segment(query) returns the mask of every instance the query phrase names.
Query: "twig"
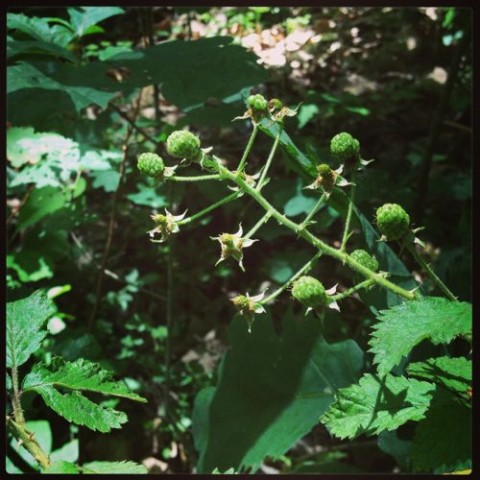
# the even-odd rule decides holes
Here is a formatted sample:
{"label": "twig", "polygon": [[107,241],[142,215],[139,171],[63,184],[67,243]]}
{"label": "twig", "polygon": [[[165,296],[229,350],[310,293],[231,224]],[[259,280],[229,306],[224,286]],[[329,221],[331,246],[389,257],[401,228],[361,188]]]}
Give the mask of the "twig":
{"label": "twig", "polygon": [[[130,123],[122,148],[123,152],[123,158],[120,166],[119,175],[119,181],[118,186],[113,195],[111,212],[106,243],[105,244],[101,265],[97,277],[97,281],[95,299],[89,319],[87,328],[89,333],[91,332],[96,316],[102,292],[104,273],[112,242],[115,223],[117,202],[125,171],[127,156],[128,143],[135,127]],[[138,97],[135,112],[136,116],[139,112],[142,93],[142,90]]]}

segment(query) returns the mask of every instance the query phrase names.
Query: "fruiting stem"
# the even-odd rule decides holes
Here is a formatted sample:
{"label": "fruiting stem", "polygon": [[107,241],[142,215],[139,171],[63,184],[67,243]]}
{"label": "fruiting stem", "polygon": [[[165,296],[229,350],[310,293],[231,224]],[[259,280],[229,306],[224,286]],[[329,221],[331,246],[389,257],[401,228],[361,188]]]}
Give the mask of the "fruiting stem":
{"label": "fruiting stem", "polygon": [[347,254],[333,247],[331,247],[305,229],[301,229],[300,225],[290,220],[273,207],[265,197],[261,193],[257,191],[241,178],[224,167],[219,165],[218,167],[221,174],[234,182],[245,192],[253,198],[267,211],[271,212],[273,217],[281,224],[293,231],[299,236],[303,238],[322,252],[340,261],[365,277],[374,280],[374,282],[409,300],[417,299],[417,294],[404,289],[394,284],[386,279],[382,276],[365,267],[353,259]]}
{"label": "fruiting stem", "polygon": [[281,124],[278,132],[266,163],[262,171],[261,176],[256,186],[256,191],[260,191],[263,186],[263,184],[264,180],[272,162],[274,155],[278,146],[281,134],[283,129]]}
{"label": "fruiting stem", "polygon": [[248,142],[241,159],[239,165],[236,172],[240,173],[243,169],[245,165],[246,161],[251,150],[256,136],[258,132],[258,124],[254,124],[254,126]]}
{"label": "fruiting stem", "polygon": [[183,182],[197,182],[211,180],[217,180],[221,179],[220,175],[216,174],[212,174],[210,175],[186,176],[176,176],[176,175],[167,178],[168,181]]}
{"label": "fruiting stem", "polygon": [[322,254],[319,250],[312,258],[286,282],[273,293],[269,296],[261,301],[260,304],[266,304],[272,301],[284,291],[292,283],[305,273],[307,273]]}
{"label": "fruiting stem", "polygon": [[355,176],[356,175],[352,174],[352,185],[350,195],[348,208],[347,215],[345,222],[344,230],[340,250],[341,252],[345,252],[346,246],[349,236],[349,232],[352,215],[355,192],[356,188],[355,180]]}
{"label": "fruiting stem", "polygon": [[209,206],[197,213],[183,220],[178,221],[177,224],[180,226],[191,222],[205,215],[215,209],[221,206],[234,200],[240,196],[241,192],[235,192]]}
{"label": "fruiting stem", "polygon": [[7,426],[15,438],[21,442],[22,446],[31,454],[42,469],[48,468],[51,464],[50,460],[48,456],[39,445],[32,432],[29,432],[24,425],[19,422],[14,420],[10,417],[7,417]]}
{"label": "fruiting stem", "polygon": [[417,251],[413,243],[408,240],[402,243],[412,255],[417,262],[429,275],[432,279],[437,285],[445,294],[450,300],[456,301],[458,300],[456,297],[448,288],[425,261]]}
{"label": "fruiting stem", "polygon": [[326,197],[326,193],[322,193],[322,194],[316,204],[311,211],[300,225],[301,230],[302,229],[308,226],[308,224],[311,219],[321,207]]}
{"label": "fruiting stem", "polygon": [[350,296],[354,293],[364,288],[367,288],[371,286],[375,283],[373,279],[367,279],[358,284],[351,288],[343,292],[336,295],[331,296],[330,298],[335,301],[337,301],[341,300]]}
{"label": "fruiting stem", "polygon": [[272,214],[270,211],[267,211],[261,218],[250,230],[247,234],[243,236],[243,239],[248,239],[252,237],[255,233],[262,225],[268,221]]}

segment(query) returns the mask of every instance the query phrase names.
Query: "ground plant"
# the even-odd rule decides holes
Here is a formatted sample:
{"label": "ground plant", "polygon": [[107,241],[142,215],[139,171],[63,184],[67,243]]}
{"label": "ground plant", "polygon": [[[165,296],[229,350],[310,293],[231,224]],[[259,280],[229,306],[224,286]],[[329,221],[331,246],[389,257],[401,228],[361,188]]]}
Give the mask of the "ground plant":
{"label": "ground plant", "polygon": [[[470,84],[471,10],[459,8],[322,8],[264,7],[172,8],[71,7],[16,9],[7,15],[8,94],[6,387],[7,469],[8,473],[356,473],[377,472],[466,473],[471,471],[472,404],[471,206]],[[449,76],[439,83],[428,69],[441,62]],[[429,65],[422,61],[432,37],[438,42]],[[388,55],[375,43],[374,30],[381,32]],[[426,105],[406,112],[402,105]]]}

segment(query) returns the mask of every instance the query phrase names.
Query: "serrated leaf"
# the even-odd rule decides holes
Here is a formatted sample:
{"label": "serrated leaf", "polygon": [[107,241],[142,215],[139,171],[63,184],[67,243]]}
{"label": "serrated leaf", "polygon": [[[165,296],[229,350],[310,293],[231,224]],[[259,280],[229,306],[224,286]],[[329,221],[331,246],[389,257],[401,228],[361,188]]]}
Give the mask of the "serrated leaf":
{"label": "serrated leaf", "polygon": [[445,395],[436,395],[423,421],[418,424],[413,441],[412,457],[414,470],[425,472],[444,473],[471,467],[471,433],[472,425],[471,408],[449,393]]}
{"label": "serrated leaf", "polygon": [[81,469],[83,474],[92,474],[96,473],[101,474],[143,474],[148,473],[147,467],[130,461],[113,462],[99,461],[95,461],[84,464]]}
{"label": "serrated leaf", "polygon": [[81,472],[76,465],[70,462],[64,461],[57,461],[52,463],[49,467],[43,470],[43,473],[48,474],[77,474]]}
{"label": "serrated leaf", "polygon": [[335,401],[321,418],[321,422],[327,427],[330,433],[340,438],[354,438],[362,434],[374,435],[386,430],[391,431],[411,420],[418,421],[423,419],[431,401],[431,393],[436,387],[432,384],[425,382],[387,375],[381,379],[370,374],[366,374],[360,379],[359,383],[340,390],[336,395]]}
{"label": "serrated leaf", "polygon": [[74,391],[94,392],[146,403],[146,399],[136,394],[131,392],[125,383],[113,380],[111,372],[103,369],[99,364],[83,359],[79,359],[73,362],[66,362],[60,358],[55,358],[49,366],[42,363],[35,364],[30,373],[25,376],[23,384],[24,391],[31,389],[35,391],[40,388],[59,388]]}
{"label": "serrated leaf", "polygon": [[92,402],[76,390],[70,393],[62,394],[52,387],[37,387],[31,390],[33,390],[40,394],[47,406],[48,406],[58,414],[67,420],[78,425],[82,425],[94,431],[107,432],[114,428],[121,428],[122,424],[127,422],[128,419],[125,413],[117,411],[108,407],[103,407]]}
{"label": "serrated leaf", "polygon": [[37,350],[48,332],[43,328],[47,319],[57,310],[52,301],[48,298],[45,291],[39,290],[26,298],[7,303],[7,332],[6,330],[7,364],[7,368],[17,367],[25,363],[29,358],[31,354]]}
{"label": "serrated leaf", "polygon": [[208,388],[199,392],[195,402],[193,421],[193,431],[196,447],[200,454],[198,471],[208,473],[217,468],[221,471],[231,468],[252,467],[254,472],[266,456],[279,457],[314,427],[318,422],[318,416],[327,409],[332,401],[335,389],[348,385],[357,380],[363,361],[363,353],[355,342],[350,340],[332,344],[327,343],[322,336],[320,324],[303,317],[295,318],[290,312],[283,320],[281,337],[275,333],[270,316],[264,315],[256,320],[249,335],[244,318],[236,318],[228,329],[231,347],[223,361],[217,389]]}
{"label": "serrated leaf", "polygon": [[447,389],[460,394],[463,398],[468,399],[472,380],[472,362],[464,357],[452,358],[448,357],[430,358],[423,362],[411,363],[407,368],[408,374],[433,382],[442,386]]}
{"label": "serrated leaf", "polygon": [[407,355],[414,347],[424,340],[430,340],[433,344],[448,343],[459,335],[470,333],[472,328],[472,305],[466,302],[451,301],[447,299],[438,297],[426,297],[419,300],[410,301],[379,312],[377,316],[379,322],[373,326],[372,338],[369,343],[371,347],[370,351],[374,353],[374,362],[378,364],[378,371],[380,375],[386,374],[395,366],[399,364],[403,356]]}

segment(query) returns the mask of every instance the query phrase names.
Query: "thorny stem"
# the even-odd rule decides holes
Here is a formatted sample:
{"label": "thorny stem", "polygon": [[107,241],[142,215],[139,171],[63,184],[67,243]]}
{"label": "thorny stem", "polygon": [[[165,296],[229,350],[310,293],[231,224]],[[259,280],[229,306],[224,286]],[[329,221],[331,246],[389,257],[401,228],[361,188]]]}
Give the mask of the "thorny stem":
{"label": "thorny stem", "polygon": [[261,301],[260,304],[266,304],[272,301],[284,291],[292,283],[305,273],[309,271],[317,260],[323,254],[319,251],[302,267],[286,282],[273,293],[269,296]]}
{"label": "thorny stem", "polygon": [[417,262],[429,275],[432,279],[437,285],[445,294],[449,299],[454,301],[458,301],[457,297],[451,292],[448,288],[425,261],[422,257],[417,251],[413,243],[408,240],[402,243],[412,255]]}
{"label": "thorny stem", "polygon": [[176,175],[167,178],[168,181],[183,182],[197,182],[211,180],[220,180],[221,176],[218,174],[213,174],[209,175],[187,176],[176,176]]}
{"label": "thorny stem", "polygon": [[351,288],[341,293],[334,295],[330,297],[333,301],[337,301],[341,300],[350,296],[354,293],[364,288],[367,288],[371,286],[375,283],[373,279],[368,279],[363,281]]}
{"label": "thorny stem", "polygon": [[301,230],[302,229],[308,226],[308,224],[311,219],[321,207],[326,197],[326,193],[322,193],[322,194],[316,204],[304,220],[300,225]]}
{"label": "thorny stem", "polygon": [[43,450],[35,438],[32,432],[30,432],[26,429],[24,424],[9,417],[7,417],[7,426],[13,435],[35,459],[42,469],[48,468],[51,464],[49,457]]}
{"label": "thorny stem", "polygon": [[417,299],[417,294],[402,288],[389,281],[379,274],[365,267],[340,250],[330,246],[311,233],[306,228],[301,229],[300,225],[290,220],[273,207],[265,197],[245,182],[240,176],[236,175],[221,165],[218,165],[219,172],[227,178],[233,181],[244,191],[256,200],[266,211],[270,211],[275,219],[281,224],[293,231],[299,236],[306,240],[324,253],[340,261],[367,278],[374,280],[374,282],[409,300]]}
{"label": "thorny stem", "polygon": [[271,212],[266,212],[264,216],[262,216],[258,222],[251,228],[247,234],[243,236],[243,239],[247,239],[251,238],[260,227],[268,221],[272,214]]}
{"label": "thorny stem", "polygon": [[259,129],[258,124],[254,124],[254,126],[247,145],[245,149],[242,157],[238,166],[237,171],[239,173],[243,170],[247,159],[250,152]]}
{"label": "thorny stem", "polygon": [[16,422],[23,425],[25,422],[20,400],[21,393],[20,392],[18,378],[18,370],[16,366],[12,366],[11,370],[12,378],[12,387],[13,393],[12,398],[12,402],[14,417]]}
{"label": "thorny stem", "polygon": [[261,176],[257,184],[255,190],[260,191],[262,189],[265,178],[272,162],[275,153],[278,146],[281,134],[283,129],[281,124],[278,132],[266,163],[262,171]]}
{"label": "thorny stem", "polygon": [[349,236],[349,232],[352,215],[354,199],[356,187],[354,174],[352,174],[352,183],[351,190],[348,207],[347,216],[345,222],[344,230],[340,250],[341,252],[345,252],[346,246]]}
{"label": "thorny stem", "polygon": [[177,224],[180,226],[191,222],[205,215],[211,211],[217,208],[238,198],[241,194],[241,192],[235,192],[209,206],[197,213],[183,220],[178,221]]}

